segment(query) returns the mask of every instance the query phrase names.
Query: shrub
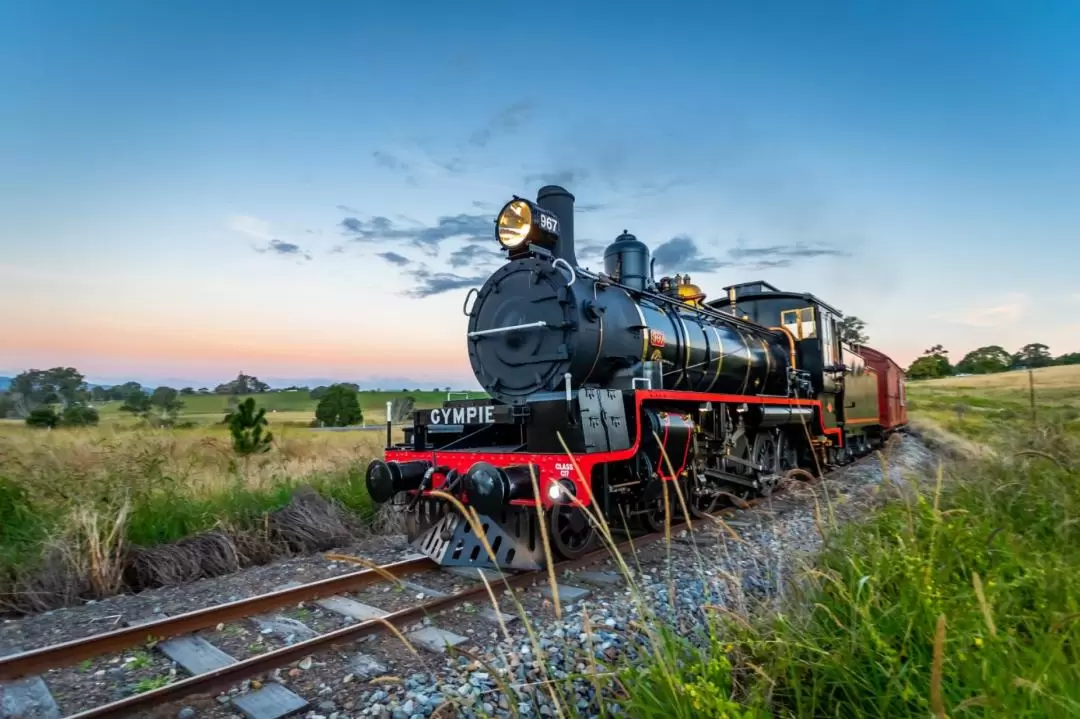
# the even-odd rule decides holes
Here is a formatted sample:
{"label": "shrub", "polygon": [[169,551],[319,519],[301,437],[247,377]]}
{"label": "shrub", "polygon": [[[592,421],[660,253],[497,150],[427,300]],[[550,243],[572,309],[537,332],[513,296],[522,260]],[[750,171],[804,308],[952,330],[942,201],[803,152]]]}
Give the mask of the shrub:
{"label": "shrub", "polygon": [[50,407],[41,407],[32,410],[25,420],[27,426],[37,428],[54,428],[60,423],[60,416]]}
{"label": "shrub", "polygon": [[97,425],[99,421],[99,414],[96,409],[87,405],[79,404],[71,404],[64,411],[61,419],[61,423],[66,426],[90,426]]}
{"label": "shrub", "polygon": [[348,386],[337,384],[332,386],[318,403],[315,413],[316,418],[323,426],[336,427],[343,427],[360,423],[363,418],[356,391]]}
{"label": "shrub", "polygon": [[270,449],[273,437],[272,433],[264,430],[268,423],[265,417],[265,408],[256,409],[254,398],[249,397],[237,405],[236,409],[226,415],[225,420],[229,427],[235,451],[241,455],[247,455],[264,452]]}

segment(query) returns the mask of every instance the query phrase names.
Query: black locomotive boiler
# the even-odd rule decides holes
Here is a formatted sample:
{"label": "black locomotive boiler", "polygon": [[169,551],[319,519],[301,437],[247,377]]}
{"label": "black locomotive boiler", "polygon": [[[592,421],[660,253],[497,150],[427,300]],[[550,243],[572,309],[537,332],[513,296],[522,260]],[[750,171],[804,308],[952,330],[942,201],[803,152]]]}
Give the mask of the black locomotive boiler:
{"label": "black locomotive boiler", "polygon": [[[606,248],[602,273],[579,267],[574,250],[574,196],[560,186],[541,187],[535,202],[515,197],[496,216],[496,238],[508,257],[479,290],[470,290],[462,305],[469,318],[466,342],[472,369],[489,399],[448,401],[440,408],[415,411],[403,443],[390,447],[367,467],[367,487],[373,499],[405,513],[409,538],[415,548],[444,565],[490,566],[490,557],[453,504],[430,494],[437,489],[476,509],[500,568],[537,568],[544,560],[542,520],[555,553],[569,559],[593,549],[599,533],[585,506],[616,528],[631,523],[655,532],[665,524],[664,482],[679,482],[691,516],[708,515],[728,496],[768,495],[788,470],[801,467],[816,472],[869,451],[906,423],[903,374],[885,354],[844,344],[837,329],[843,314],[810,294],[782,291],[762,281],[734,285],[712,302],[686,275],[656,278],[647,245],[625,231]],[[668,507],[679,509],[672,492]]]}

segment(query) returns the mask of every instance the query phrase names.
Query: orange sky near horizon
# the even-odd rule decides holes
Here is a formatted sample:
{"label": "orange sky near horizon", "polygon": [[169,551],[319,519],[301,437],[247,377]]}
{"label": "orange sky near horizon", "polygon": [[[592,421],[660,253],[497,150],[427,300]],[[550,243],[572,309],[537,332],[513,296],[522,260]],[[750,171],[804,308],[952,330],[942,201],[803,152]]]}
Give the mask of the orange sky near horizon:
{"label": "orange sky near horizon", "polygon": [[220,316],[217,325],[189,320],[182,325],[160,318],[133,312],[85,319],[78,315],[26,315],[10,318],[5,332],[18,339],[17,346],[7,347],[0,355],[0,364],[9,369],[63,365],[74,365],[83,372],[114,375],[119,372],[154,373],[208,378],[243,371],[248,373],[291,376],[331,375],[358,379],[367,374],[442,378],[447,376],[467,378],[471,375],[464,336],[455,341],[421,342],[415,330],[378,327],[359,333],[326,332],[324,326],[228,326]]}

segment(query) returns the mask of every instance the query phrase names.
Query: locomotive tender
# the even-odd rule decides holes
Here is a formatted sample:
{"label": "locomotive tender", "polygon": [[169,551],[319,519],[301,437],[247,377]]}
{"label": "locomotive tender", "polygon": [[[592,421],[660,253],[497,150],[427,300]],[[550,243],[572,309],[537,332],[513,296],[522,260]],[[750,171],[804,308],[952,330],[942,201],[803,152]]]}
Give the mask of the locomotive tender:
{"label": "locomotive tender", "polygon": [[617,528],[631,523],[654,532],[663,527],[666,511],[681,512],[679,500],[662,483],[677,481],[692,517],[711,513],[728,496],[768,495],[787,471],[799,467],[815,473],[869,451],[906,424],[903,373],[891,359],[876,350],[847,346],[838,335],[842,313],[810,294],[782,291],[762,281],[729,286],[724,297],[709,301],[687,274],[655,279],[648,246],[625,231],[604,251],[604,271],[593,273],[577,265],[574,244],[574,196],[560,186],[544,186],[534,202],[516,197],[496,216],[496,237],[508,260],[465,299],[468,352],[474,373],[490,399],[447,401],[442,408],[415,411],[403,443],[387,447],[384,458],[370,462],[366,479],[371,498],[405,513],[408,538],[415,548],[446,566],[491,566],[491,559],[465,519],[447,501],[429,495],[432,490],[444,491],[476,509],[499,568],[535,569],[544,563],[543,535],[558,555],[571,559],[595,548],[598,531],[583,505]]}

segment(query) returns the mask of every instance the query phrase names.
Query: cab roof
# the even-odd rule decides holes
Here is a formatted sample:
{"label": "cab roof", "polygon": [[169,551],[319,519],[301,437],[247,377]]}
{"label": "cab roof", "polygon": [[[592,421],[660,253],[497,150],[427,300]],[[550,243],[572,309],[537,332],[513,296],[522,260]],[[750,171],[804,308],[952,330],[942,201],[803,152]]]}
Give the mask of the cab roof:
{"label": "cab roof", "polygon": [[761,280],[730,285],[723,288],[725,296],[706,303],[710,307],[716,308],[724,306],[728,302],[727,295],[730,290],[735,290],[735,301],[756,299],[756,296],[769,296],[780,298],[800,299],[809,303],[819,305],[839,317],[844,317],[842,312],[809,293],[786,292],[779,289],[767,282]]}

